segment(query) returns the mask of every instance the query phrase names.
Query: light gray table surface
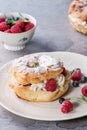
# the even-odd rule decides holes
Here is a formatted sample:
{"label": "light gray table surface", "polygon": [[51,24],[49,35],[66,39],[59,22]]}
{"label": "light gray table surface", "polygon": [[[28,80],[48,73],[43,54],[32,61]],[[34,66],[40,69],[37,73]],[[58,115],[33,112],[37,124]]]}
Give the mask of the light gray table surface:
{"label": "light gray table surface", "polygon": [[[87,36],[81,34],[73,30],[70,25],[67,17],[68,15],[68,8],[71,1],[72,0],[0,0],[0,12],[14,12],[18,11],[19,12],[25,12],[30,14],[34,16],[37,20],[37,26],[35,34],[33,38],[30,43],[28,43],[25,49],[21,51],[17,52],[12,52],[5,49],[1,43],[0,47],[0,66],[15,58],[28,54],[32,53],[48,51],[50,52],[57,51],[67,51],[74,52],[82,54],[87,55]],[[74,130],[87,130],[87,117],[84,117],[77,119],[66,121],[56,121],[52,122],[48,121],[47,122],[43,121],[36,121],[32,119],[27,119],[13,114],[4,109],[1,105],[0,107],[0,130],[54,130]]]}

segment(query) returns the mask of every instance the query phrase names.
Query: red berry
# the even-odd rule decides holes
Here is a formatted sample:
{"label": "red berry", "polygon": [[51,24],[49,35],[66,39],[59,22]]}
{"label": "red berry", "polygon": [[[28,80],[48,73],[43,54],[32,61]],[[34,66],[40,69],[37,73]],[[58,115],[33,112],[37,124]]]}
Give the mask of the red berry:
{"label": "red berry", "polygon": [[62,105],[67,105],[65,106],[69,107],[70,111],[71,110],[73,109],[73,105],[71,101],[67,100],[65,100]]}
{"label": "red berry", "polygon": [[8,29],[4,32],[11,33],[11,29]]}
{"label": "red berry", "polygon": [[34,24],[30,22],[27,22],[27,23],[24,28],[24,31],[27,31],[33,28],[34,26]]}
{"label": "red berry", "polygon": [[16,24],[11,27],[11,32],[14,33],[21,33],[22,32],[21,28],[17,25]]}
{"label": "red berry", "polygon": [[79,69],[77,69],[72,73],[71,78],[73,81],[79,81],[81,79],[82,75],[81,70]]}
{"label": "red berry", "polygon": [[55,91],[57,87],[56,80],[52,78],[53,79],[49,79],[46,84],[45,88],[47,91],[51,91],[51,92]]}
{"label": "red berry", "polygon": [[87,97],[87,85],[85,85],[81,90],[82,94]]}
{"label": "red berry", "polygon": [[10,26],[5,22],[1,22],[0,25],[0,31],[4,31],[8,29],[9,29]]}
{"label": "red berry", "polygon": [[65,105],[61,107],[61,112],[66,113],[70,112],[69,108]]}
{"label": "red berry", "polygon": [[23,21],[19,21],[15,24],[18,25],[22,30],[24,27],[24,22]]}
{"label": "red berry", "polygon": [[70,100],[65,100],[62,104],[61,110],[63,113],[67,113],[73,110],[73,106],[72,102],[68,101]]}
{"label": "red berry", "polygon": [[1,17],[0,18],[0,23],[5,21],[5,18]]}
{"label": "red berry", "polygon": [[26,25],[30,23],[29,19],[25,19],[29,21],[24,22],[25,26]]}
{"label": "red berry", "polygon": [[62,73],[65,77],[67,75],[67,71],[66,71],[65,67],[63,67],[63,72]]}

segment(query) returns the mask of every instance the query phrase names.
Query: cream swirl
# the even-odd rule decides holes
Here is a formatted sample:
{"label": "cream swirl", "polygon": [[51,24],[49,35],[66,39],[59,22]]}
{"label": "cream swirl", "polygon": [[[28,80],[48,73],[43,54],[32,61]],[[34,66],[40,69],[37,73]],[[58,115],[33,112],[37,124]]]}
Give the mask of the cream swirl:
{"label": "cream swirl", "polygon": [[79,24],[85,27],[86,29],[87,27],[87,22],[85,21],[80,20],[80,19],[73,16],[74,15],[69,15],[69,17],[74,23],[75,21],[75,26],[77,26]]}
{"label": "cream swirl", "polygon": [[65,81],[65,76],[62,74],[61,74],[56,78],[58,85],[59,87],[60,85],[60,87],[64,85]]}

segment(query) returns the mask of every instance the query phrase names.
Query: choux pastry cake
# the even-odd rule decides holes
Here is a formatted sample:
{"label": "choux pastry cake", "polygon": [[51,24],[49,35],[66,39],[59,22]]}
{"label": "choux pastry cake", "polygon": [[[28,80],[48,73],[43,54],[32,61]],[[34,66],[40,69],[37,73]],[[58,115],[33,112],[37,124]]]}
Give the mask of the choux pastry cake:
{"label": "choux pastry cake", "polygon": [[22,99],[23,99],[34,102],[46,102],[53,101],[57,99],[63,95],[68,91],[70,84],[70,72],[67,70],[65,68],[60,60],[49,55],[39,55],[32,54],[34,55],[27,55],[20,58],[14,60],[11,65],[10,68],[10,74],[9,85],[14,91],[16,95]]}

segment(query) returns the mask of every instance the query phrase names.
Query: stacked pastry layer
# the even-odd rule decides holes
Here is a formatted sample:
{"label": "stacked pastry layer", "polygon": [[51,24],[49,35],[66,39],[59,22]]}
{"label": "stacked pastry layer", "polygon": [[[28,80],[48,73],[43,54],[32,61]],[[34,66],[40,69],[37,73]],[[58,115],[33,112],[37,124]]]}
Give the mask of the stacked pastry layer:
{"label": "stacked pastry layer", "polygon": [[63,64],[59,59],[55,59],[55,58],[48,55],[27,55],[18,59],[14,60],[10,68],[10,76],[11,74],[9,81],[9,86],[14,89],[15,94],[19,97],[26,100],[30,101],[39,102],[43,102],[52,101],[57,99],[67,92],[68,89],[70,84],[70,75],[69,71],[64,68]]}

